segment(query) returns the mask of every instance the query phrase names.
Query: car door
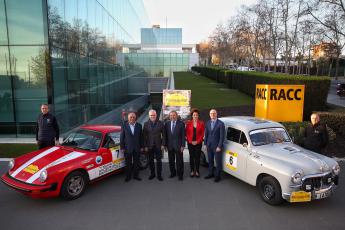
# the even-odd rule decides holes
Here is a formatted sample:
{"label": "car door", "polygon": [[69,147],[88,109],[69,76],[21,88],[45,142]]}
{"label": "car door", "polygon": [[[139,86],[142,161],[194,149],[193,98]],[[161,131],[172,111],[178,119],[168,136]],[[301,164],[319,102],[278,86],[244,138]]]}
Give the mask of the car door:
{"label": "car door", "polygon": [[247,159],[248,155],[248,151],[246,146],[248,143],[247,139],[245,135],[241,130],[234,128],[230,126],[226,128],[226,138],[224,147],[223,158],[223,170],[228,173],[232,175],[241,179],[245,179],[246,175]]}
{"label": "car door", "polygon": [[120,132],[110,132],[112,133],[108,133],[106,139],[105,147],[108,148],[111,155],[112,171],[117,170],[121,168],[125,167],[125,160],[124,153],[120,151]]}

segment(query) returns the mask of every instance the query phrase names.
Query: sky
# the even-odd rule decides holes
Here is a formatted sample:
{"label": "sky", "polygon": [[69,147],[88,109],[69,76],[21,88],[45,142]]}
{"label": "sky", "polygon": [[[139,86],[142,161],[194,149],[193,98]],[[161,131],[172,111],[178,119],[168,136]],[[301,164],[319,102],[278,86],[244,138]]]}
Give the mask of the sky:
{"label": "sky", "polygon": [[250,5],[258,1],[256,0],[143,0],[151,24],[159,24],[161,28],[170,27],[177,27],[182,28],[183,38],[183,43],[188,44],[194,44],[207,39],[219,23],[224,23],[232,16],[234,16],[241,5]]}

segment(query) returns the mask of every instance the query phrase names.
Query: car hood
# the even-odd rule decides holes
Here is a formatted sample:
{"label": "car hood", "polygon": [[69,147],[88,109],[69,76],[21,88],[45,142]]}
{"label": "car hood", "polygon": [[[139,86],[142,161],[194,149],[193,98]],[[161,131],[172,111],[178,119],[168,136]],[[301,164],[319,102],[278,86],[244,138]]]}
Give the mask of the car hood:
{"label": "car hood", "polygon": [[253,152],[261,155],[266,157],[275,159],[287,164],[295,170],[299,169],[303,170],[304,175],[328,172],[332,171],[332,167],[337,163],[332,159],[325,156],[305,149],[301,147],[291,143],[278,143],[274,144],[260,146],[257,146]]}
{"label": "car hood", "polygon": [[66,166],[73,160],[82,157],[87,154],[79,151],[76,151],[70,148],[65,148],[61,146],[53,146],[55,147],[48,148],[38,151],[20,165],[16,165],[15,169],[9,172],[10,176],[18,180],[31,184],[40,184],[39,177],[42,171],[46,170],[54,166],[58,165],[62,166]]}

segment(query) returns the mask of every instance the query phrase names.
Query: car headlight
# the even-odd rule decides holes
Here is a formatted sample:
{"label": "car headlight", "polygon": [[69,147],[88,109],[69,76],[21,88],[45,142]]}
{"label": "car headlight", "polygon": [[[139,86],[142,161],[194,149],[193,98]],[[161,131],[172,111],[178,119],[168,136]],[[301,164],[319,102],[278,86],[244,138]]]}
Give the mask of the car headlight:
{"label": "car headlight", "polygon": [[291,181],[295,184],[300,184],[302,181],[302,176],[303,172],[299,171],[295,173],[294,173],[291,178]]}
{"label": "car headlight", "polygon": [[10,162],[9,160],[8,166],[9,170],[12,170],[14,168],[15,162],[13,158]]}
{"label": "car headlight", "polygon": [[40,174],[39,180],[41,181],[39,182],[43,182],[41,183],[45,182],[48,176],[48,174],[46,170],[43,170]]}
{"label": "car headlight", "polygon": [[332,170],[333,174],[338,175],[340,172],[340,168],[339,164],[335,164],[337,165],[333,166]]}

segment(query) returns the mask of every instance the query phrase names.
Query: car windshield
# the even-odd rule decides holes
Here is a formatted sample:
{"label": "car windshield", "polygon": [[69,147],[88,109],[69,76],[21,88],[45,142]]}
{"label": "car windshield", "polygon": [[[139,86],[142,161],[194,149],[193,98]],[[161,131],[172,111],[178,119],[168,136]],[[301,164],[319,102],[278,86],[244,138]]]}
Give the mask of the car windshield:
{"label": "car windshield", "polygon": [[101,142],[102,136],[102,134],[98,132],[87,130],[86,130],[81,129],[74,132],[73,132],[66,138],[62,144],[63,146],[67,146],[91,151],[97,151]]}
{"label": "car windshield", "polygon": [[265,145],[274,143],[291,142],[291,141],[287,133],[284,128],[265,128],[267,129],[262,129],[251,131],[249,134],[252,144],[255,146]]}

